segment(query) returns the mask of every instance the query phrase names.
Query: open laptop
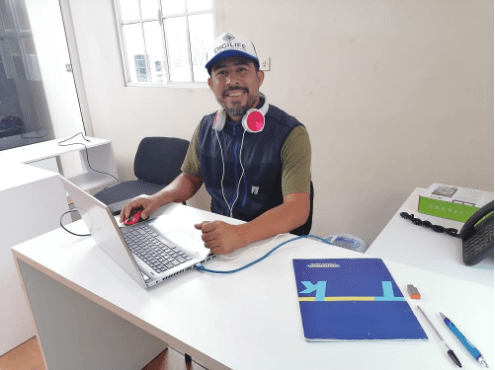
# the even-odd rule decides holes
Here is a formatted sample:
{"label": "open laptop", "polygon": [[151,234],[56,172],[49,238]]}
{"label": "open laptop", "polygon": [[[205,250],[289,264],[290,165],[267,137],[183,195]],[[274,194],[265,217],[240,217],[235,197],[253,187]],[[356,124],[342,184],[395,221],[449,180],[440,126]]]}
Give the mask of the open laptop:
{"label": "open laptop", "polygon": [[198,263],[203,262],[215,256],[204,244],[198,234],[186,228],[175,230],[165,233],[159,231],[159,217],[130,226],[119,227],[117,222],[106,205],[62,176],[60,176],[69,195],[97,244],[101,248],[135,280],[144,288],[148,288],[164,281],[194,267]]}

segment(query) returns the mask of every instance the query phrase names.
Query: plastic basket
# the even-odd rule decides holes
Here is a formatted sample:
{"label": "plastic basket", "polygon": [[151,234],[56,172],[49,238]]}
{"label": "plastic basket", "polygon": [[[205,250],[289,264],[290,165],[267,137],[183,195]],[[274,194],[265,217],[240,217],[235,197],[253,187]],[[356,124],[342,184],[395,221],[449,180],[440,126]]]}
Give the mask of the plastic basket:
{"label": "plastic basket", "polygon": [[365,242],[361,239],[355,236],[347,234],[338,234],[329,236],[325,239],[331,243],[332,245],[351,250],[358,252],[365,253],[368,247]]}

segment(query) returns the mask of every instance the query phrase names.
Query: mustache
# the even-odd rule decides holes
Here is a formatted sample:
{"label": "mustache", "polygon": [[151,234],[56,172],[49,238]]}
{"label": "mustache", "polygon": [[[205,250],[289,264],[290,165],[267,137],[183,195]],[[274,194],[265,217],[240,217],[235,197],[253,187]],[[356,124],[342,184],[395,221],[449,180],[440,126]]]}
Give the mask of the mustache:
{"label": "mustache", "polygon": [[237,86],[232,86],[223,91],[223,95],[222,93],[223,97],[226,97],[230,92],[238,90],[246,92],[248,95],[249,93],[249,92],[248,88]]}

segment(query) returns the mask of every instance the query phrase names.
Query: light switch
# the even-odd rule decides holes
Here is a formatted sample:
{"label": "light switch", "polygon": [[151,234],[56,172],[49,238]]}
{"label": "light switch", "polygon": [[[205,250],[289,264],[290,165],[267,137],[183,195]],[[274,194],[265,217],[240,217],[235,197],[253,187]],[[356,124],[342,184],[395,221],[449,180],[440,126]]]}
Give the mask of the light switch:
{"label": "light switch", "polygon": [[267,71],[271,70],[270,69],[270,59],[269,57],[267,58],[261,58],[259,59],[260,65],[260,70]]}

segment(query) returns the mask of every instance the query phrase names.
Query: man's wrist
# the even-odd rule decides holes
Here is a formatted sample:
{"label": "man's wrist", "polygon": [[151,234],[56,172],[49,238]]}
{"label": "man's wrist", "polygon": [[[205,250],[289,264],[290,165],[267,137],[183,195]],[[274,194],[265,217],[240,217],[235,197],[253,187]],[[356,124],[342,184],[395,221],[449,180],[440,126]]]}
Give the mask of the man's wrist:
{"label": "man's wrist", "polygon": [[242,246],[240,247],[244,247],[256,241],[252,239],[252,234],[250,231],[250,225],[249,223],[245,223],[236,226],[238,229],[238,234],[241,240]]}
{"label": "man's wrist", "polygon": [[170,195],[167,191],[163,191],[163,190],[159,192],[152,195],[152,201],[158,205],[158,207],[169,203],[173,200],[169,200],[170,196]]}

